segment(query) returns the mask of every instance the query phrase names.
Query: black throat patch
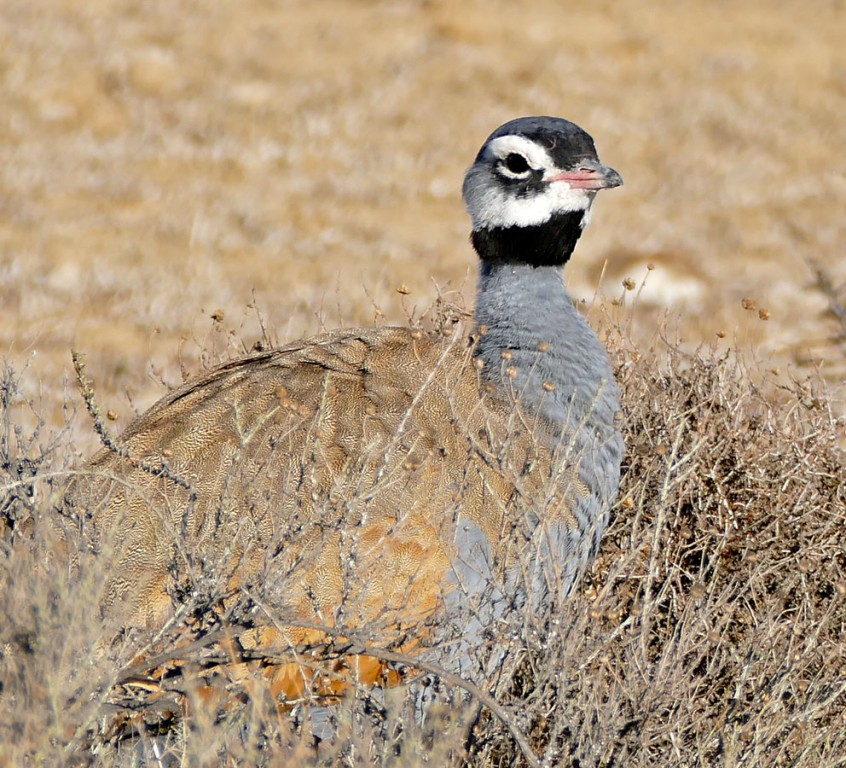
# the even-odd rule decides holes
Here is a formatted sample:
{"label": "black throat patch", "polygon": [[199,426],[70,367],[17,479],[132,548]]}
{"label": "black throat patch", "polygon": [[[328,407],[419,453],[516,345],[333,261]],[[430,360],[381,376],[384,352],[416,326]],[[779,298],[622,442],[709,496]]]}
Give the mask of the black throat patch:
{"label": "black throat patch", "polygon": [[581,223],[585,215],[584,211],[557,213],[542,224],[522,227],[516,226],[504,228],[500,227],[474,230],[471,236],[473,247],[483,261],[493,264],[520,263],[538,267],[545,266],[562,266],[568,261],[583,230]]}

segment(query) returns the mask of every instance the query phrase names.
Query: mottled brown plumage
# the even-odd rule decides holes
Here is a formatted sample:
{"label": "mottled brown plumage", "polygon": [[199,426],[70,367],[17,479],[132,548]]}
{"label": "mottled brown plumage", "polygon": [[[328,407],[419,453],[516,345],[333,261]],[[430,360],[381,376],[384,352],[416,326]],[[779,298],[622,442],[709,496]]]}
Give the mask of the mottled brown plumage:
{"label": "mottled brown plumage", "polygon": [[[286,630],[272,627],[245,635],[243,642],[281,648],[317,642],[322,633],[294,627],[296,617],[309,624],[342,625],[375,633],[375,643],[390,646],[410,627],[422,627],[443,602],[459,518],[477,523],[504,564],[515,560],[520,540],[510,529],[520,520],[513,515],[530,503],[576,527],[563,497],[567,493],[586,493],[580,482],[550,484],[551,454],[548,429],[484,383],[467,337],[442,337],[401,327],[337,332],[228,364],[170,394],[128,427],[119,440],[120,453],[103,448],[69,494],[86,513],[92,533],[117,566],[107,590],[106,609],[130,626],[160,627],[174,612],[172,595],[186,589],[179,581],[210,563],[227,574],[219,588],[226,599],[271,574],[285,585],[272,602]],[[292,701],[305,693],[302,672],[284,666],[275,672],[281,698]],[[425,636],[397,644],[408,649],[426,640]],[[375,679],[385,671],[379,667],[359,676]]]}

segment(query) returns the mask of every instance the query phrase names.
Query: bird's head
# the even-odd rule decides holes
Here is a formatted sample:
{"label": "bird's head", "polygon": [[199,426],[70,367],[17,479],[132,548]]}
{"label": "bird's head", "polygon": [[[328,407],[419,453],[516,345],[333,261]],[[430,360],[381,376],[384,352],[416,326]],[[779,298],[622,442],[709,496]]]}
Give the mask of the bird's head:
{"label": "bird's head", "polygon": [[541,226],[560,214],[582,214],[577,219],[579,227],[583,229],[589,221],[591,207],[597,190],[622,185],[622,178],[614,169],[600,164],[592,137],[575,124],[560,118],[542,116],[518,118],[505,123],[489,136],[466,174],[463,187],[464,200],[473,222],[473,231],[533,227]]}

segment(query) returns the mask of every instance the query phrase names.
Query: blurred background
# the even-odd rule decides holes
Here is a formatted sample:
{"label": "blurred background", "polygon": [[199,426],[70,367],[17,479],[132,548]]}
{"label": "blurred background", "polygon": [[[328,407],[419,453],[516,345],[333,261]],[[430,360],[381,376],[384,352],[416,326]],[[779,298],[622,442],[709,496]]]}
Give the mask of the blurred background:
{"label": "blurred background", "polygon": [[844,372],[843,320],[835,316],[846,275],[846,7],[836,0],[658,1],[648,3],[467,0],[404,2],[247,0],[195,1],[2,0],[0,25],[0,353],[54,409],[47,418],[60,424],[72,347],[85,353],[100,401],[125,422],[200,365],[201,351],[242,336],[247,347],[262,335],[256,307],[271,338],[281,343],[331,326],[397,322],[453,290],[472,302],[476,261],[468,242],[469,223],[460,200],[461,175],[490,131],[515,115],[548,114],[568,117],[593,135],[603,161],[621,172],[626,186],[599,196],[590,228],[566,273],[573,295],[594,304],[597,295],[635,305],[631,331],[639,344],[653,344],[667,315],[686,343],[753,349],[764,365],[800,374],[817,366],[836,384]]}

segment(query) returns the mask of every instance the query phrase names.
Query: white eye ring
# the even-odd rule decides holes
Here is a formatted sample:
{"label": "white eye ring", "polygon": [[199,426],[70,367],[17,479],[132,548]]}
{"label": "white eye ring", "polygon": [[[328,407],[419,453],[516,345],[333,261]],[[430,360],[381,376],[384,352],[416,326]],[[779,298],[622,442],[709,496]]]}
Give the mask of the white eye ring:
{"label": "white eye ring", "polygon": [[500,158],[497,164],[499,173],[509,179],[524,179],[529,177],[534,170],[524,155],[518,152],[513,151]]}

